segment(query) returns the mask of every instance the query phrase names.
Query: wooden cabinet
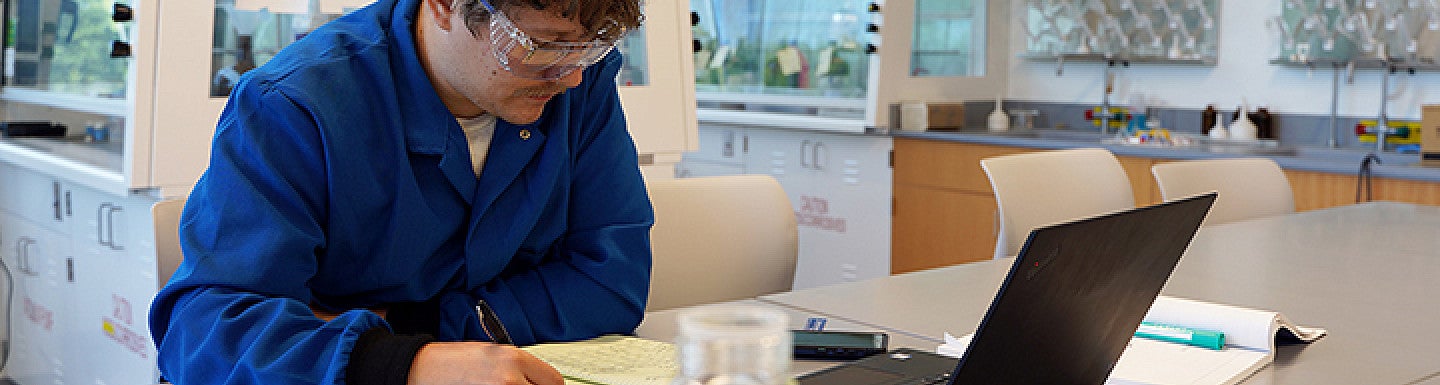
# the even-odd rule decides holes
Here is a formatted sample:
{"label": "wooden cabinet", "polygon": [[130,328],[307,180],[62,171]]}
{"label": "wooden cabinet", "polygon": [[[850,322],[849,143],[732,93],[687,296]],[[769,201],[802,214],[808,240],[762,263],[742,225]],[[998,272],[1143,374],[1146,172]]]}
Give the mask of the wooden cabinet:
{"label": "wooden cabinet", "polygon": [[[1352,204],[1356,203],[1356,187],[1359,180],[1356,176],[1307,171],[1285,170],[1295,196],[1296,211],[1305,211]],[[1370,199],[1378,201],[1393,201],[1440,206],[1440,183],[1386,178],[1372,178],[1371,185],[1373,189]]]}
{"label": "wooden cabinet", "polygon": [[895,274],[988,259],[993,253],[997,236],[996,205],[992,194],[968,192],[902,184],[897,182],[893,190],[895,202],[891,252],[892,256],[891,271]]}
{"label": "wooden cabinet", "polygon": [[[895,143],[893,191],[895,202],[893,213],[891,270],[894,274],[983,260],[992,257],[998,232],[997,208],[988,178],[980,165],[980,160],[991,157],[1040,150],[1036,149],[914,139],[896,138]],[[1137,205],[1160,202],[1159,192],[1149,170],[1156,161],[1149,158],[1117,157],[1130,178]]]}
{"label": "wooden cabinet", "polygon": [[[989,181],[979,162],[988,157],[1042,150],[1037,149],[904,138],[895,138],[894,143],[892,250],[891,270],[894,274],[983,260],[991,258],[998,233],[997,209]],[[1297,211],[1313,210],[1355,203],[1356,176],[1286,169],[1294,193]],[[1396,201],[1440,206],[1440,183],[1381,178],[1374,178],[1372,200]],[[1160,203],[1162,196],[1149,168],[1156,164],[1175,160],[1120,156],[1118,160],[1129,176],[1137,205]]]}
{"label": "wooden cabinet", "polygon": [[1034,150],[1019,148],[900,138],[895,138],[894,145],[893,193],[895,202],[892,214],[891,273],[895,274],[987,259],[993,255],[998,230],[997,211],[989,181],[979,163],[980,159]]}

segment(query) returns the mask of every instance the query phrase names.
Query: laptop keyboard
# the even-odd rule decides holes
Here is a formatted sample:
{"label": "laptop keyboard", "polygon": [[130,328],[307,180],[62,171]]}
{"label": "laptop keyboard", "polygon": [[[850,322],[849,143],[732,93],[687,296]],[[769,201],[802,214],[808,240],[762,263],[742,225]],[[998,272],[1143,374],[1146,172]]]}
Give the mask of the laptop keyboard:
{"label": "laptop keyboard", "polygon": [[902,382],[896,385],[937,385],[948,384],[950,377],[949,371],[936,374],[921,377]]}

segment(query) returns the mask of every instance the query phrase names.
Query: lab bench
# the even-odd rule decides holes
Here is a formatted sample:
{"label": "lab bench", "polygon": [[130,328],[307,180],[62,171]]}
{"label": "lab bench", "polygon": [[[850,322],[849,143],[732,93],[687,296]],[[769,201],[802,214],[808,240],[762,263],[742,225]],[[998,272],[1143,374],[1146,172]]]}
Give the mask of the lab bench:
{"label": "lab bench", "polygon": [[[1114,153],[1130,177],[1137,204],[1159,203],[1161,194],[1149,171],[1154,164],[1172,161],[1253,156],[1273,159],[1284,169],[1294,191],[1296,210],[1305,211],[1355,203],[1358,171],[1367,152],[1361,149],[1281,146],[1189,146],[1185,147],[1118,144],[1094,132],[1058,130],[1036,130],[999,133],[980,131],[894,131],[893,194],[891,269],[894,274],[986,259],[992,255],[998,229],[997,209],[989,182],[979,163],[982,158],[1032,151],[1086,147],[1103,147]],[[1419,166],[1419,155],[1386,153],[1381,155],[1382,163],[1371,166],[1372,199],[1440,206],[1440,168]]]}

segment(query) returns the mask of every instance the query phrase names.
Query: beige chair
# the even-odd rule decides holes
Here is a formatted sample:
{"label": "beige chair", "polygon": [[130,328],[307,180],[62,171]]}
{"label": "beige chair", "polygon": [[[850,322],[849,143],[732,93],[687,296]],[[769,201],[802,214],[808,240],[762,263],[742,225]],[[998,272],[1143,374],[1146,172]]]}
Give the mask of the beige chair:
{"label": "beige chair", "polygon": [[998,258],[1017,254],[1032,229],[1040,226],[1134,207],[1134,198],[1127,174],[1112,153],[1103,149],[1089,148],[1083,149],[1044,151],[992,157],[981,160],[981,165],[989,178],[997,202],[999,225],[998,237],[994,257]]}
{"label": "beige chair", "polygon": [[154,223],[154,231],[158,273],[158,283],[161,287],[167,283],[183,259],[183,254],[179,243],[178,228],[181,214],[185,204],[185,198],[162,200],[151,207]]}
{"label": "beige chair", "polygon": [[1219,191],[1218,197],[1203,224],[1218,224],[1254,218],[1295,212],[1293,191],[1286,175],[1274,161],[1266,158],[1231,158],[1161,163],[1153,166],[1152,171],[1163,198],[1169,200],[1210,191]]}
{"label": "beige chair", "polygon": [[649,180],[648,187],[656,218],[650,236],[654,256],[647,312],[698,304],[747,298],[792,289],[797,255],[797,225],[793,209],[781,186],[773,177],[762,175],[737,175],[733,176]]}

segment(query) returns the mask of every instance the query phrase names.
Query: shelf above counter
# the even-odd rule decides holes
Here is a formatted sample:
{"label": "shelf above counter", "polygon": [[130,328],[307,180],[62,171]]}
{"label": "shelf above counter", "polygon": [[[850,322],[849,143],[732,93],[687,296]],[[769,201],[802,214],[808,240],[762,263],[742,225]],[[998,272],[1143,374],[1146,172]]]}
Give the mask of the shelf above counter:
{"label": "shelf above counter", "polygon": [[1398,71],[1410,71],[1435,72],[1440,71],[1440,63],[1432,59],[1423,59],[1416,61],[1392,60],[1388,61],[1376,58],[1346,60],[1342,59],[1324,59],[1294,60],[1281,58],[1271,59],[1270,64],[1287,67],[1310,68],[1330,67],[1335,68],[1348,68],[1353,64],[1354,68],[1358,70],[1385,69],[1388,65]]}
{"label": "shelf above counter", "polygon": [[[945,131],[889,131],[890,135],[897,138],[908,138],[1042,149],[1065,149],[1085,147],[1103,147],[1118,155],[1162,159],[1185,160],[1255,156],[1273,159],[1284,169],[1347,175],[1354,175],[1359,168],[1361,160],[1370,151],[1360,148],[1332,148],[1308,146],[1254,146],[1250,148],[1241,145],[1174,147],[1104,143],[1106,137],[1094,132],[1066,130],[1038,130],[1003,133],[990,133],[979,130]],[[1440,168],[1419,166],[1419,154],[1381,153],[1382,163],[1373,169],[1373,176],[1429,182],[1440,182]]]}
{"label": "shelf above counter", "polygon": [[6,87],[0,94],[0,101],[14,102],[98,115],[114,117],[124,117],[128,108],[128,102],[122,98],[108,98],[80,95],[76,94],[24,88],[20,87]]}
{"label": "shelf above counter", "polygon": [[1218,62],[1213,58],[1174,58],[1147,56],[1136,56],[1108,55],[1096,53],[1089,54],[1065,54],[1055,55],[1033,54],[1022,54],[1017,56],[1024,60],[1034,62],[1062,62],[1085,63],[1105,63],[1109,62],[1137,64],[1166,64],[1183,65],[1214,66]]}

